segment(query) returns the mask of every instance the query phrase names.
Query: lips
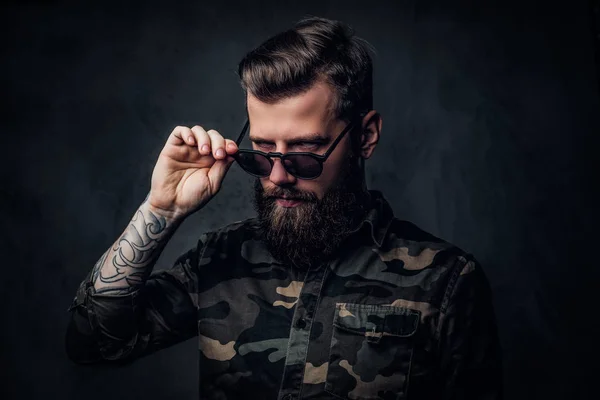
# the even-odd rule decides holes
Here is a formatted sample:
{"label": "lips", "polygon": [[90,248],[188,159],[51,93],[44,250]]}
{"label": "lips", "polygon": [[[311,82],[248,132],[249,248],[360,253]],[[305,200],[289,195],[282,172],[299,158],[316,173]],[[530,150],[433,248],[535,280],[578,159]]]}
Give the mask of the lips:
{"label": "lips", "polygon": [[267,197],[273,200],[277,200],[294,201],[306,201],[305,199],[293,197],[279,196],[269,196]]}
{"label": "lips", "polygon": [[291,198],[288,198],[276,197],[276,203],[281,206],[284,207],[294,207],[300,205],[303,201],[303,200]]}

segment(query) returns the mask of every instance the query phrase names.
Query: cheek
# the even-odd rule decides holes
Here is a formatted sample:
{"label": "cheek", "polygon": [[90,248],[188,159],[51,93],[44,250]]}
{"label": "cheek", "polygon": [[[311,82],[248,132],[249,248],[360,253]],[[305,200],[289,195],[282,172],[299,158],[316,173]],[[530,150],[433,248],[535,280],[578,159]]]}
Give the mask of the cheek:
{"label": "cheek", "polygon": [[348,161],[346,153],[333,153],[324,165],[323,172],[319,179],[324,187],[330,187],[337,183],[342,177],[343,173],[342,169],[346,167]]}
{"label": "cheek", "polygon": [[324,168],[323,172],[317,179],[313,180],[306,180],[304,181],[298,180],[296,187],[300,190],[307,191],[314,193],[321,200],[326,192],[332,187],[336,184],[339,176],[338,171],[331,168]]}

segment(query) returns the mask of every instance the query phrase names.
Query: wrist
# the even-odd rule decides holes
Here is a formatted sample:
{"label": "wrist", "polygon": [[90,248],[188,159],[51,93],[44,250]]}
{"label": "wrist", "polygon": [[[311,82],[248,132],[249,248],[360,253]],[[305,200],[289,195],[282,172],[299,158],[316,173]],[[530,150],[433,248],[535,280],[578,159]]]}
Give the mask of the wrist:
{"label": "wrist", "polygon": [[156,217],[165,219],[168,225],[178,224],[184,220],[186,216],[184,213],[176,211],[162,209],[153,205],[147,200],[146,200],[140,208],[144,208],[148,211],[155,215]]}

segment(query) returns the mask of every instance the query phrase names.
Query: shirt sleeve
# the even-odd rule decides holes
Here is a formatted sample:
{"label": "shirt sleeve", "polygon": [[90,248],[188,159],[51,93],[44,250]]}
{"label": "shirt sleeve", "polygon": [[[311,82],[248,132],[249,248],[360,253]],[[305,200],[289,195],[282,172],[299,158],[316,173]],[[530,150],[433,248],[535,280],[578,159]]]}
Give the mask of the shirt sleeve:
{"label": "shirt sleeve", "polygon": [[65,346],[68,357],[74,362],[85,364],[106,361],[127,362],[183,341],[197,335],[197,305],[198,261],[205,247],[204,242],[201,238],[195,247],[179,257],[170,269],[153,272],[143,286],[133,292],[123,295],[97,294],[91,281],[91,270],[80,285],[72,304],[68,310],[71,314],[66,333]]}
{"label": "shirt sleeve", "polygon": [[455,271],[444,300],[439,328],[441,363],[441,370],[445,388],[443,399],[448,400],[497,400],[503,398],[502,359],[490,286],[479,263],[470,256],[461,258],[458,267]]}

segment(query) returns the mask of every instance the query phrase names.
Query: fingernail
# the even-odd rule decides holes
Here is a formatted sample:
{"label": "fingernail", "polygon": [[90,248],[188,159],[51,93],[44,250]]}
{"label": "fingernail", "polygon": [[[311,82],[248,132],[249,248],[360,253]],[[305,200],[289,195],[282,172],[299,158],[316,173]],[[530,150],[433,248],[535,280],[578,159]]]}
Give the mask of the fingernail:
{"label": "fingernail", "polygon": [[201,150],[204,152],[208,152],[210,149],[208,145],[206,144],[202,146]]}
{"label": "fingernail", "polygon": [[222,149],[218,149],[216,152],[217,157],[223,157],[225,154],[224,150]]}

